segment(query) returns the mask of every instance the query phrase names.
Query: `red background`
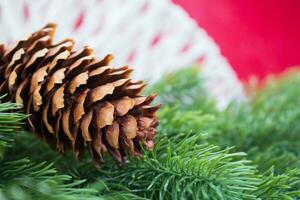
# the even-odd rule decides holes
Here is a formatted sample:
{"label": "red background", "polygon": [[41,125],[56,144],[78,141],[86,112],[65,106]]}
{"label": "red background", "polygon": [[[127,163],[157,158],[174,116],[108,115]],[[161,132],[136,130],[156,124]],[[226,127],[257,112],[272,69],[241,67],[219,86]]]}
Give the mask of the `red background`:
{"label": "red background", "polygon": [[261,78],[265,77],[268,73],[279,73],[289,66],[300,65],[300,0],[253,0],[249,1],[235,0],[174,0],[174,2],[180,4],[198,23],[202,27],[212,36],[221,49],[222,54],[227,58],[241,80],[247,80],[251,75],[255,75]]}

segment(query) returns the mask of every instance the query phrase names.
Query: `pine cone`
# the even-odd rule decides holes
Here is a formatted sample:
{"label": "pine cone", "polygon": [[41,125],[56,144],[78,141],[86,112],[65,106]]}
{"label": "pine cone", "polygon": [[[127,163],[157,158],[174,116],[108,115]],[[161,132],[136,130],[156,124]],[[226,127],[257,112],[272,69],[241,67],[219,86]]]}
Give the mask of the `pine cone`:
{"label": "pine cone", "polygon": [[5,48],[3,44],[0,44],[0,82],[4,81],[3,77],[4,78],[3,74],[4,70],[3,72],[4,68],[4,64],[5,64],[4,60]]}
{"label": "pine cone", "polygon": [[4,48],[0,47],[1,77],[0,94],[8,93],[11,100],[23,106],[24,111],[30,115],[27,121],[27,128],[34,132],[54,148],[61,152],[71,148],[76,158],[81,157],[88,146],[94,160],[98,163],[103,162],[103,153],[108,151],[118,164],[123,164],[127,155],[140,156],[141,144],[150,149],[153,147],[153,141],[158,123],[158,119],[155,115],[160,105],[150,106],[156,95],[144,96],[139,95],[145,86],[142,81],[134,82],[129,79],[132,70],[128,67],[115,68],[109,65],[113,55],[108,55],[101,60],[95,59],[89,46],[77,51],[72,50],[75,42],[71,39],[67,39],[57,44],[53,44],[52,39],[56,28],[56,24],[49,24],[40,30],[34,33],[24,40],[19,41],[16,46],[4,53]]}
{"label": "pine cone", "polygon": [[4,59],[5,49],[3,44],[0,44],[0,65],[1,67],[4,63]]}

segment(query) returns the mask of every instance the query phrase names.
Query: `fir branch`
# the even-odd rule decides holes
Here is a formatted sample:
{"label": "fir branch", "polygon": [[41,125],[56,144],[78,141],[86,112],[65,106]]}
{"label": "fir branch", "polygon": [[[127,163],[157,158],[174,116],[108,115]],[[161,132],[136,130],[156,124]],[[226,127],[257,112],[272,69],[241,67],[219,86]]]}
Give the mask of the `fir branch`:
{"label": "fir branch", "polygon": [[[16,104],[14,103],[9,102],[5,102],[5,103],[0,103],[0,161],[3,158],[6,147],[10,146],[10,145],[12,141],[12,135],[10,134],[14,134],[20,129],[22,122],[26,117],[27,116],[23,114],[16,111],[18,108]],[[1,96],[3,97],[0,97],[0,102],[2,101],[1,100],[5,96]],[[15,112],[10,112],[13,111]]]}
{"label": "fir branch", "polygon": [[299,186],[300,180],[300,171],[299,169],[295,169],[287,171],[285,174],[279,175],[275,175],[274,171],[273,167],[264,173],[264,178],[260,185],[258,186],[258,190],[254,193],[256,193],[258,198],[262,199],[279,200],[284,200],[288,199],[292,200],[297,199],[300,197],[300,190],[295,188],[300,188]]}
{"label": "fir branch", "polygon": [[140,161],[132,160],[126,169],[110,174],[112,178],[108,181],[116,181],[126,185],[133,191],[142,196],[153,199],[247,199],[255,199],[256,197],[250,193],[254,191],[261,180],[256,174],[256,168],[248,164],[251,162],[244,160],[244,153],[230,153],[230,149],[222,150],[213,145],[203,144],[198,144],[202,139],[202,134],[180,134],[169,138],[161,137],[152,153],[147,154]]}
{"label": "fir branch", "polygon": [[0,186],[1,195],[3,199],[62,199],[70,200],[73,199],[96,199],[97,190],[82,188],[77,188],[85,181],[71,181],[72,177],[65,175],[58,175],[55,170],[52,166],[45,163],[35,164],[26,159],[14,161],[8,161],[1,164],[0,169],[0,175],[1,179]]}
{"label": "fir branch", "polygon": [[[293,199],[299,196],[299,186],[293,183],[299,180],[299,176],[292,176],[294,170],[287,170],[299,166],[299,149],[300,141],[299,134],[300,130],[299,121],[299,105],[300,99],[299,92],[300,78],[299,73],[292,72],[290,75],[285,75],[283,80],[272,80],[266,87],[255,92],[250,104],[246,103],[239,106],[233,105],[224,112],[213,112],[216,118],[206,126],[197,124],[197,119],[201,115],[199,109],[211,110],[204,107],[199,106],[199,99],[203,99],[203,93],[194,93],[190,98],[188,105],[185,105],[185,101],[182,101],[179,107],[172,114],[162,111],[163,121],[161,130],[166,130],[173,134],[177,134],[176,129],[191,130],[199,129],[208,133],[205,138],[223,148],[230,146],[237,146],[237,150],[248,152],[247,158],[253,159],[262,172],[274,165],[276,173],[269,175],[265,174],[261,175],[261,183],[256,191],[252,193],[259,198],[266,199],[270,198],[275,199]],[[176,104],[177,100],[165,101],[161,98],[162,104],[172,105]],[[173,83],[173,86],[165,85],[160,87],[175,88],[177,84]],[[185,119],[185,115],[190,116],[187,121],[180,119],[181,114]],[[179,79],[185,80],[188,78],[183,76],[178,76]],[[189,86],[181,90],[189,91]],[[194,113],[195,118],[188,114]],[[181,120],[174,120],[173,117],[178,118]],[[286,188],[279,191],[278,188]],[[189,124],[195,124],[190,127]],[[269,189],[263,190],[264,187]],[[175,113],[179,113],[177,117]],[[188,110],[193,109],[197,111]],[[275,174],[282,173],[278,175]]]}
{"label": "fir branch", "polygon": [[[46,159],[48,163],[49,162],[54,163],[55,169],[53,168],[58,174],[66,174],[73,179],[78,180],[87,180],[78,186],[84,188],[91,188],[96,191],[95,198],[103,200],[111,200],[118,199],[125,200],[129,199],[138,200],[142,200],[146,199],[133,194],[129,189],[122,185],[118,184],[107,184],[102,178],[103,174],[102,172],[103,168],[111,169],[114,164],[113,160],[105,163],[105,166],[99,168],[91,164],[92,162],[90,157],[79,161],[74,159],[72,155],[68,153],[65,155],[60,155],[55,151],[51,149],[42,141],[37,139],[35,135],[31,133],[24,132],[24,134],[15,135],[14,140],[19,145],[14,145],[6,152],[10,155],[10,159],[19,159],[30,156],[30,159],[38,163],[44,162]],[[63,186],[63,182],[59,184]],[[29,145],[33,148],[28,148]],[[52,196],[47,197],[52,199]],[[74,189],[78,188],[77,185]]]}
{"label": "fir branch", "polygon": [[[159,99],[162,104],[172,107],[177,106],[176,110],[178,116],[193,113],[196,118],[203,113],[212,113],[216,119],[212,123],[205,127],[199,127],[196,120],[191,118],[186,123],[193,123],[193,126],[186,126],[180,123],[180,126],[173,122],[171,126],[163,121],[170,122],[168,113],[162,115],[168,119],[162,118],[163,127],[160,129],[164,131],[165,127],[174,127],[187,130],[197,130],[198,127],[202,131],[207,133],[208,142],[224,148],[232,146],[235,146],[237,151],[247,152],[247,158],[254,161],[262,172],[274,165],[276,173],[283,173],[288,169],[292,169],[296,167],[300,167],[299,157],[300,153],[299,147],[300,143],[300,108],[300,97],[299,93],[300,77],[299,71],[293,70],[283,75],[278,79],[271,78],[264,87],[253,89],[250,95],[250,101],[239,105],[233,104],[223,112],[217,112],[214,105],[206,102],[211,102],[207,96],[206,92],[195,92],[194,88],[199,91],[204,90],[194,68],[190,69],[185,69],[166,77],[154,87],[163,98]],[[180,93],[185,94],[180,98]]]}
{"label": "fir branch", "polygon": [[[274,166],[276,173],[284,173],[286,170],[300,167],[299,157],[300,153],[299,147],[300,143],[300,97],[299,93],[300,77],[300,73],[294,72],[291,74],[285,74],[283,79],[270,80],[264,87],[257,90],[252,94],[252,98],[248,104],[241,105],[238,107],[231,107],[224,112],[219,113],[215,122],[215,130],[210,132],[211,139],[209,141],[224,147],[234,145],[240,151],[248,152],[248,158],[252,160],[258,165],[260,170],[264,171]],[[212,126],[210,130],[214,129]]]}

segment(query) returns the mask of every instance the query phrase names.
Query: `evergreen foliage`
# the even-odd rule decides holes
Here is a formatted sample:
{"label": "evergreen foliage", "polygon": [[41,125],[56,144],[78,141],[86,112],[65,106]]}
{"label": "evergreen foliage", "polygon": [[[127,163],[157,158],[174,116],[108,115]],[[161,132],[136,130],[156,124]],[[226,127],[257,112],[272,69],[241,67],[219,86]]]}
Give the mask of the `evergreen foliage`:
{"label": "evergreen foliage", "polygon": [[300,152],[299,148],[300,142],[300,76],[299,72],[293,70],[286,73],[279,79],[273,78],[269,79],[265,87],[254,90],[256,92],[250,94],[250,102],[239,106],[232,105],[226,111],[219,114],[215,124],[215,131],[212,131],[211,137],[211,141],[223,147],[230,146],[235,146],[238,151],[247,152],[248,158],[254,161],[258,166],[261,171],[265,171],[273,166],[276,173],[283,173],[289,169],[300,168],[300,162],[299,158]]}
{"label": "evergreen foliage", "polygon": [[[20,129],[21,121],[26,117],[22,114],[17,112],[13,113],[9,113],[8,111],[13,111],[17,109],[17,108],[16,104],[6,102],[4,103],[0,103],[0,160],[3,159],[3,158],[6,148],[10,146],[12,141],[12,135],[19,127]],[[0,97],[0,102],[1,100],[4,97]]]}
{"label": "evergreen foliage", "polygon": [[160,122],[159,133],[156,139],[156,145],[152,152],[145,152],[144,156],[139,159],[129,159],[126,167],[118,168],[113,164],[113,160],[108,157],[101,168],[91,166],[89,158],[77,161],[70,155],[61,156],[51,150],[41,141],[31,134],[24,132],[20,133],[20,121],[26,117],[15,110],[17,106],[11,103],[0,103],[0,161],[0,199],[207,199],[242,200],[261,199],[274,200],[287,199],[294,200],[300,198],[300,163],[299,159],[300,133],[300,74],[294,71],[278,79],[269,80],[265,86],[260,86],[249,93],[249,101],[238,104],[233,104],[223,111],[218,111],[213,102],[202,87],[202,81],[197,68],[189,68],[165,77],[151,88],[159,94],[157,101],[163,104],[163,108],[159,112]]}

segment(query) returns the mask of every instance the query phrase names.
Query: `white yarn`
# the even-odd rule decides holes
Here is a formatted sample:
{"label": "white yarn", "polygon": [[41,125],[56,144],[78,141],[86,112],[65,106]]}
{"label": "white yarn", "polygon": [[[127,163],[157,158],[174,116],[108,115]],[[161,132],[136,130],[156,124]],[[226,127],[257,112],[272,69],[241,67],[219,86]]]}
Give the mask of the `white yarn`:
{"label": "white yarn", "polygon": [[[67,37],[76,39],[78,49],[85,44],[91,44],[97,57],[110,53],[116,55],[113,64],[119,66],[127,63],[136,70],[133,75],[137,78],[154,82],[166,73],[182,67],[191,66],[198,58],[203,58],[202,76],[205,80],[205,86],[211,95],[216,98],[220,108],[225,108],[229,101],[243,99],[243,93],[241,84],[225,58],[221,55],[218,47],[205,31],[197,26],[196,22],[189,17],[185,11],[168,0],[46,0],[0,0],[0,41],[10,43],[23,37],[43,26],[48,22],[56,22],[59,27],[57,31],[55,41]],[[83,21],[77,29],[73,28],[80,15],[84,15]]]}

